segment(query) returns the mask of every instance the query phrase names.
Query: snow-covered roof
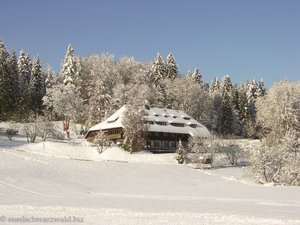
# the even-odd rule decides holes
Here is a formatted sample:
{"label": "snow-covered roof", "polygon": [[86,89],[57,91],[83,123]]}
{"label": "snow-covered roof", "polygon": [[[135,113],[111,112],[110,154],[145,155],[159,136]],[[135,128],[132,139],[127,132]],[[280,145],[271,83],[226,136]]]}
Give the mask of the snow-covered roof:
{"label": "snow-covered roof", "polygon": [[[145,109],[146,114],[144,119],[149,122],[148,131],[157,132],[171,133],[188,134],[195,137],[208,137],[211,135],[207,128],[203,125],[184,112],[179,110],[167,109],[153,107],[149,109]],[[104,121],[90,128],[89,131],[105,130],[109,129],[118,128],[123,128],[122,121],[123,117],[126,110],[126,106],[123,106],[110,117]]]}
{"label": "snow-covered roof", "polygon": [[93,131],[104,130],[115,128],[121,128],[123,127],[122,122],[122,118],[124,117],[124,113],[126,110],[126,106],[124,105],[112,115],[104,121],[90,128],[89,131]]}

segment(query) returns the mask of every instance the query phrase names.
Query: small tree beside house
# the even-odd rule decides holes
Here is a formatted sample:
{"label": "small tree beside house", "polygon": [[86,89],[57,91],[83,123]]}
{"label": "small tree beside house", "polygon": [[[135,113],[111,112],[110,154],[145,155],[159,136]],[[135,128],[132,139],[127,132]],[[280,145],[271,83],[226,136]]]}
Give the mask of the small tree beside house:
{"label": "small tree beside house", "polygon": [[139,151],[142,149],[145,140],[145,136],[147,132],[147,126],[144,121],[144,110],[140,108],[137,104],[129,104],[131,105],[127,105],[127,109],[124,116],[122,123],[124,127],[124,139],[123,148],[131,153]]}
{"label": "small tree beside house", "polygon": [[67,138],[70,138],[70,132],[69,128],[70,124],[70,120],[75,120],[82,115],[82,111],[83,101],[78,90],[73,83],[70,83],[65,84],[59,84],[55,85],[51,88],[47,88],[47,93],[43,100],[48,109],[53,109],[53,111],[63,119],[63,130],[66,132]]}
{"label": "small tree beside house", "polygon": [[176,152],[177,152],[176,160],[177,160],[179,164],[183,164],[185,161],[186,154],[186,150],[183,145],[181,140],[179,140],[178,148]]}
{"label": "small tree beside house", "polygon": [[104,148],[107,143],[107,141],[108,141],[104,132],[105,131],[99,131],[95,137],[95,140],[94,138],[93,142],[96,146],[99,154],[101,154],[103,152]]}

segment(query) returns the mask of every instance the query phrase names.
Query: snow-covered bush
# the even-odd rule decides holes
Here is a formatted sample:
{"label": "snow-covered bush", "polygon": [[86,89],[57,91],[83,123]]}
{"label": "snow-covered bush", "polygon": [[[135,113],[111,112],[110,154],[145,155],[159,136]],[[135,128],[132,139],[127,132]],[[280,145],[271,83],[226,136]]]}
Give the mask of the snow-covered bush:
{"label": "snow-covered bush", "polygon": [[240,159],[246,155],[246,152],[238,146],[235,142],[231,140],[229,143],[223,145],[221,150],[226,156],[228,160],[231,165],[236,165],[239,161]]}
{"label": "snow-covered bush", "polygon": [[104,132],[103,131],[99,131],[101,132],[98,132],[93,141],[93,142],[96,146],[99,154],[103,152],[104,148],[108,143],[108,141],[106,137]]}
{"label": "snow-covered bush", "polygon": [[9,123],[8,127],[6,128],[5,132],[9,140],[12,140],[13,136],[15,136],[18,132],[18,131],[17,127],[15,123]]}
{"label": "snow-covered bush", "polygon": [[276,141],[278,145],[274,146],[271,142],[275,140],[270,140],[274,138],[269,138],[263,141],[260,147],[251,151],[251,171],[253,176],[261,183],[267,183],[271,182],[275,183],[279,183],[281,179],[279,178],[283,176],[283,168],[287,165],[288,161],[287,161],[289,157],[286,150]]}
{"label": "snow-covered bush", "polygon": [[299,154],[295,153],[295,151],[287,146],[287,140],[284,138],[279,140],[272,132],[267,138],[263,140],[261,146],[251,151],[251,171],[253,176],[261,183],[274,183],[288,185],[300,185],[300,159]]}
{"label": "snow-covered bush", "polygon": [[36,138],[39,137],[43,140],[41,141],[46,141],[46,139],[50,137],[56,139],[60,140],[64,139],[64,134],[58,130],[56,126],[50,121],[48,121],[46,117],[38,116],[30,116],[28,120],[28,122],[23,124],[23,129],[26,135],[28,143],[29,142],[35,142]]}
{"label": "snow-covered bush", "polygon": [[218,139],[214,136],[208,138],[194,137],[190,137],[188,145],[189,152],[187,156],[188,160],[192,163],[196,164],[196,168],[203,168],[204,165],[209,164],[211,168],[213,162],[214,162],[215,155],[220,152],[221,147],[219,139]]}
{"label": "snow-covered bush", "polygon": [[23,129],[26,135],[27,141],[28,142],[35,142],[37,135],[38,137],[39,132],[39,128],[38,123],[34,122],[30,122],[28,123],[24,123],[23,125]]}
{"label": "snow-covered bush", "polygon": [[38,136],[42,138],[43,141],[46,141],[47,138],[51,137],[51,138],[60,140],[64,139],[64,134],[58,130],[56,126],[52,123],[50,121],[46,121],[40,120],[42,121],[37,121],[38,125]]}

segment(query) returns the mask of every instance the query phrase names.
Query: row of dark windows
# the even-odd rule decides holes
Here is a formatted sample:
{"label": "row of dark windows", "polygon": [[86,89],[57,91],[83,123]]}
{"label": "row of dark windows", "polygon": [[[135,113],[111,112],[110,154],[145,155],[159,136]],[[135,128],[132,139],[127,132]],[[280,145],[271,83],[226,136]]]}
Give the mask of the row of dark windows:
{"label": "row of dark windows", "polygon": [[[182,123],[170,123],[170,125],[177,127],[183,127],[186,125]],[[166,126],[167,126],[167,122],[166,122],[159,121],[155,122],[157,125]],[[195,124],[190,124],[189,126],[193,128],[195,128],[198,126]],[[153,123],[154,125],[154,121],[147,121],[147,123],[153,125]]]}
{"label": "row of dark windows", "polygon": [[[171,117],[175,119],[179,117],[177,116],[172,116],[164,115],[165,118]],[[183,117],[184,120],[189,120],[192,118],[187,117]],[[159,117],[161,115],[157,114],[154,114],[155,117]]]}

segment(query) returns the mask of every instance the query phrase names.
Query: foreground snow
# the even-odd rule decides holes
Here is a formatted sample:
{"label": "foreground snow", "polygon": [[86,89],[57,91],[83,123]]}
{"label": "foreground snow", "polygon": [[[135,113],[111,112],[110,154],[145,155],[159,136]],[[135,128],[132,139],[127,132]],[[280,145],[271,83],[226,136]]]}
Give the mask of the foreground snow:
{"label": "foreground snow", "polygon": [[[161,155],[143,154],[132,155],[125,153],[121,155],[116,148],[99,155],[95,149],[89,146],[74,142],[65,142],[55,143],[51,142],[28,144],[24,142],[10,142],[0,139],[0,209],[2,220],[17,217],[61,218],[70,216],[78,219],[77,224],[214,224],[283,224],[300,224],[300,187],[278,187],[257,185],[246,179],[244,168],[231,168],[203,170],[196,170],[183,165],[174,164],[172,154]],[[141,163],[144,159],[149,163]],[[116,161],[111,161],[117,156]]]}

